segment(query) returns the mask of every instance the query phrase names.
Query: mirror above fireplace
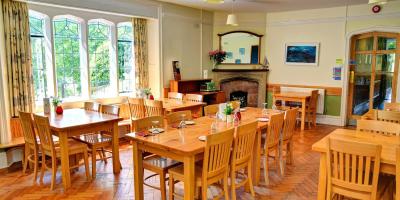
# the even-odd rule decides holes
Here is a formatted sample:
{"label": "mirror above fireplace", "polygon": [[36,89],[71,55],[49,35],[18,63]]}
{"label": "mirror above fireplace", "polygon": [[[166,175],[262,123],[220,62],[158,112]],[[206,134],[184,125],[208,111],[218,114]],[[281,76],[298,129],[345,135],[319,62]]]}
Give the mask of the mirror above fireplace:
{"label": "mirror above fireplace", "polygon": [[263,35],[260,35],[252,32],[246,31],[233,31],[225,33],[218,34],[219,38],[219,46],[220,50],[226,51],[226,59],[220,64],[239,65],[260,64],[261,39]]}

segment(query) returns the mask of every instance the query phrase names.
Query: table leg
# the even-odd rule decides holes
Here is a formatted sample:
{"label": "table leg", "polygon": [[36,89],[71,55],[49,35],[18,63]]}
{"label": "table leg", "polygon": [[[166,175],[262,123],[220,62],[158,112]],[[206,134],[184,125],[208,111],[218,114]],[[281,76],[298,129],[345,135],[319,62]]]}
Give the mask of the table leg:
{"label": "table leg", "polygon": [[[279,159],[278,157],[279,161],[280,171],[281,176],[284,176],[286,163],[283,157],[283,134],[280,134],[279,145]],[[287,155],[288,155],[287,153],[286,157],[287,159]],[[285,151],[288,152],[288,151],[289,150]]]}
{"label": "table leg", "polygon": [[327,183],[327,179],[326,162],[326,153],[321,153],[320,156],[320,164],[319,175],[318,192],[318,200],[324,200],[326,196]]}
{"label": "table leg", "polygon": [[69,157],[68,140],[67,133],[60,133],[59,135],[59,139],[61,155],[61,164],[62,180],[65,191],[67,189],[71,186],[70,174]]}
{"label": "table leg", "polygon": [[302,106],[301,110],[302,108],[301,121],[301,131],[303,131],[305,126],[305,120],[306,112],[305,114],[306,110],[306,100],[304,99],[302,99]]}
{"label": "table leg", "polygon": [[184,159],[184,199],[186,200],[190,200],[194,199],[195,193],[195,157],[193,156],[185,156]]}
{"label": "table leg", "polygon": [[259,184],[260,178],[260,174],[261,156],[261,149],[262,151],[261,144],[261,139],[262,131],[260,128],[257,132],[254,145],[253,152],[253,157],[252,155],[253,160],[252,164],[253,182],[254,180],[253,185],[256,186]]}
{"label": "table leg", "polygon": [[119,173],[120,171],[121,165],[120,167],[119,149],[119,134],[118,123],[116,122],[114,123],[113,124],[113,131],[112,129],[113,134],[112,143],[112,151],[113,157],[112,155],[113,163],[113,172],[115,173]]}
{"label": "table leg", "polygon": [[133,156],[134,176],[134,183],[135,199],[138,200],[142,200],[144,199],[143,180],[143,167],[142,152],[138,147],[138,145],[136,141],[132,141]]}

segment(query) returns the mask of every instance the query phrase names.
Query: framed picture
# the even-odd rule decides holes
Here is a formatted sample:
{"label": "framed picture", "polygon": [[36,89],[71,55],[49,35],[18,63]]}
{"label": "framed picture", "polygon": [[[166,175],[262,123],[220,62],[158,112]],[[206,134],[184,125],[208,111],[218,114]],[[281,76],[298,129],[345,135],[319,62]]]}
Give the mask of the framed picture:
{"label": "framed picture", "polygon": [[290,65],[301,65],[318,66],[319,54],[319,43],[286,43],[285,48],[285,64]]}

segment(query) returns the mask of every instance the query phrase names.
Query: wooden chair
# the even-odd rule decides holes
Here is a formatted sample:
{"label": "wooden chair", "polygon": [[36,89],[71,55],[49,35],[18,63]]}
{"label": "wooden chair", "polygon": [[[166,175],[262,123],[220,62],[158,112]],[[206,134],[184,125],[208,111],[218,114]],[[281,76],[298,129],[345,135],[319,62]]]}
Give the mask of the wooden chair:
{"label": "wooden chair", "polygon": [[395,200],[400,200],[400,193],[399,195],[398,191],[400,191],[400,147],[396,148],[396,169],[395,186],[395,190],[397,191],[395,198]]}
{"label": "wooden chair", "polygon": [[400,136],[400,124],[397,124],[389,122],[384,121],[370,120],[357,120],[357,131],[366,132],[376,133],[379,134],[395,136]]}
{"label": "wooden chair", "polygon": [[206,116],[210,116],[213,115],[214,117],[219,110],[219,104],[213,104],[211,105],[205,106],[204,109],[204,115]]}
{"label": "wooden chair", "polygon": [[[247,124],[241,125],[237,127],[236,135],[233,142],[233,148],[230,165],[231,169],[230,175],[231,181],[231,192],[232,196],[231,199],[236,200],[236,189],[247,184],[248,184],[252,196],[255,196],[253,185],[252,174],[253,174],[252,167],[252,155],[257,128],[258,121],[255,121]],[[245,179],[239,183],[236,183],[236,174],[241,174]],[[246,169],[247,175],[240,171],[244,170],[242,169]]]}
{"label": "wooden chair", "polygon": [[[61,158],[61,150],[59,145],[54,143],[51,131],[48,117],[39,116],[34,114],[33,116],[37,131],[40,141],[41,151],[43,155],[42,158],[42,164],[40,181],[42,184],[45,170],[45,168],[51,168],[47,167],[45,157],[47,156],[51,157],[51,167],[52,171],[51,184],[51,190],[53,190],[55,185],[57,168],[57,158]],[[89,167],[88,162],[88,158],[87,145],[74,140],[68,140],[69,155],[76,155],[83,154],[86,176],[88,181],[90,180]],[[80,166],[78,162],[76,166],[72,166],[69,168],[76,168]]]}
{"label": "wooden chair", "polygon": [[32,163],[34,168],[34,182],[36,182],[39,162],[39,144],[38,144],[36,135],[34,127],[34,123],[32,118],[32,114],[30,113],[19,111],[19,115],[21,123],[22,130],[25,142],[24,152],[23,173],[24,174],[25,174],[28,164],[28,162]]}
{"label": "wooden chair", "polygon": [[279,113],[281,114],[271,114],[270,119],[267,131],[267,135],[266,140],[264,145],[263,156],[265,156],[264,163],[264,171],[265,181],[268,186],[269,183],[269,174],[268,169],[269,171],[268,161],[269,153],[271,152],[275,152],[275,159],[276,169],[279,169],[279,140],[281,132],[283,127],[284,119],[284,113]]}
{"label": "wooden chair", "polygon": [[[309,101],[307,102],[305,111],[306,113],[306,120],[308,123],[308,127],[311,128],[311,124],[312,122],[313,126],[316,126],[316,120],[317,106],[319,93],[318,90],[314,90],[312,91],[311,92],[311,96]],[[297,110],[301,113],[302,110],[301,109]]]}
{"label": "wooden chair", "polygon": [[203,95],[193,94],[187,94],[184,96],[184,100],[188,101],[197,102],[203,102]]}
{"label": "wooden chair", "polygon": [[146,111],[144,103],[144,99],[142,98],[128,98],[129,107],[131,116],[132,121],[133,120],[140,119],[146,117]]}
{"label": "wooden chair", "polygon": [[400,112],[400,103],[385,103],[384,106],[384,110],[393,111],[395,111]]}
{"label": "wooden chair", "polygon": [[[155,174],[148,176],[144,178],[144,185],[155,189],[160,190],[162,200],[166,200],[166,181],[168,180],[166,177],[169,169],[178,165],[180,163],[168,158],[164,158],[154,154],[149,154],[145,152],[143,154],[144,157],[143,162],[143,168],[150,171],[154,172]],[[164,128],[164,118],[161,116],[152,116],[150,117],[143,118],[135,121],[135,132],[145,131],[151,128],[153,124],[152,121],[159,121],[159,126]],[[148,183],[147,184],[147,180],[158,175],[161,182],[159,186],[154,186]]]}
{"label": "wooden chair", "polygon": [[163,103],[162,101],[154,100],[145,99],[144,102],[145,109],[146,111],[146,115],[147,117],[154,116],[164,116],[165,110],[164,112]]}
{"label": "wooden chair", "polygon": [[101,104],[96,102],[84,102],[84,109],[88,111],[90,111],[99,112],[100,110],[100,108]]}
{"label": "wooden chair", "polygon": [[[204,153],[203,166],[195,166],[195,187],[201,187],[202,199],[207,199],[207,191],[209,185],[216,185],[222,187],[218,184],[222,179],[223,185],[223,193],[213,199],[219,199],[223,196],[229,200],[228,180],[230,153],[234,135],[234,129],[232,128],[219,133],[207,135],[206,139],[206,143]],[[175,181],[184,181],[184,169],[183,165],[179,165],[179,166],[169,169],[169,198],[170,200],[174,199],[174,196],[178,196],[174,191]]]}
{"label": "wooden chair", "polygon": [[293,164],[294,161],[293,156],[293,146],[294,144],[293,139],[293,135],[295,131],[298,108],[294,108],[286,111],[283,128],[282,132],[283,136],[283,146],[287,147],[286,148],[286,155],[288,164]]}
{"label": "wooden chair", "polygon": [[166,117],[166,118],[168,125],[175,124],[173,123],[178,123],[182,121],[182,115],[185,115],[185,120],[192,120],[192,114],[190,110],[187,110],[183,111],[179,111],[167,114]]}
{"label": "wooden chair", "polygon": [[377,112],[377,120],[380,121],[384,121],[394,123],[400,124],[400,112],[393,111],[379,110]]}
{"label": "wooden chair", "polygon": [[[112,141],[111,130],[108,131],[106,130],[99,133],[94,133],[84,134],[73,138],[87,145],[90,150],[91,154],[92,162],[92,178],[95,179],[96,177],[96,154],[99,153],[100,155],[101,160],[103,160],[106,164],[108,158],[111,158],[111,156],[106,156],[105,152],[109,152],[108,150],[106,151],[105,148],[108,148],[112,146]],[[100,107],[100,111],[104,114],[106,114],[118,116],[119,114],[119,106],[111,105],[101,105]]]}
{"label": "wooden chair", "polygon": [[174,92],[168,92],[168,99],[183,100],[183,95],[182,93]]}
{"label": "wooden chair", "polygon": [[328,143],[327,168],[328,181],[327,182],[327,200],[332,199],[335,194],[357,199],[377,199],[378,193],[378,183],[382,146],[373,144],[349,141],[334,139],[330,138]]}

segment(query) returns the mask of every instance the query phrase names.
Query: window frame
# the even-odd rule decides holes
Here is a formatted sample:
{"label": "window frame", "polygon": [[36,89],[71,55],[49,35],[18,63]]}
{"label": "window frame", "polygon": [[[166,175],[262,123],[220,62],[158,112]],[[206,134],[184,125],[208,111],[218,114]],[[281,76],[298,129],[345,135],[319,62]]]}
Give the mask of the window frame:
{"label": "window frame", "polygon": [[[133,78],[131,79],[133,84],[134,84],[133,89],[131,92],[124,93],[120,92],[119,78],[119,74],[117,74],[118,84],[118,95],[121,96],[128,96],[135,95],[137,91],[136,85],[136,81],[135,76],[136,76],[135,67],[135,56],[134,41],[133,28],[133,24],[130,22],[121,22],[116,25],[117,34],[117,42],[116,40],[117,48],[117,72],[119,72],[118,59],[119,59],[118,50],[118,43],[121,42],[130,42],[131,44],[132,63]],[[120,40],[118,36],[118,28],[121,26],[127,26],[125,25],[130,25],[132,29],[132,40],[130,41],[122,39]]]}

